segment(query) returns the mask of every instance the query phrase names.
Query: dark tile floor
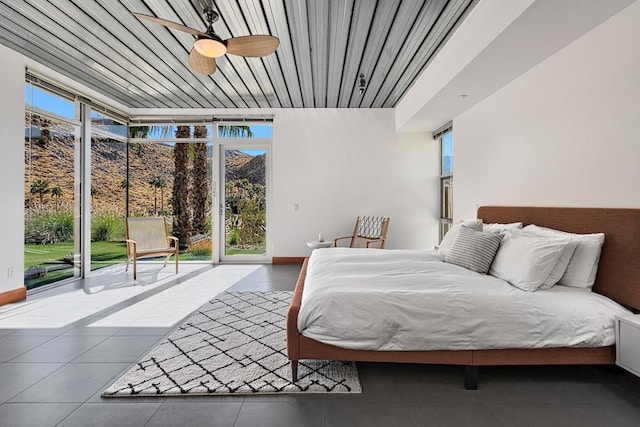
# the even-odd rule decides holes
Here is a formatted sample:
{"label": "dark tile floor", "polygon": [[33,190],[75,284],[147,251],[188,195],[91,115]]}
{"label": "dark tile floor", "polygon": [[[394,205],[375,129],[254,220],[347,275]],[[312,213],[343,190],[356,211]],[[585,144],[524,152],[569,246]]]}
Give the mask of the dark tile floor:
{"label": "dark tile floor", "polygon": [[[101,399],[100,393],[173,328],[87,328],[88,321],[82,320],[58,330],[0,329],[0,426],[38,427],[53,426],[387,426],[640,426],[640,380],[616,367],[496,367],[480,369],[479,391],[468,391],[463,388],[463,368],[447,366],[362,363],[358,364],[363,393],[353,395],[309,395]],[[262,266],[236,283],[228,290],[292,290],[299,270],[297,266]],[[102,313],[107,315],[128,306],[131,302],[123,302]],[[168,289],[164,286],[156,292]]]}

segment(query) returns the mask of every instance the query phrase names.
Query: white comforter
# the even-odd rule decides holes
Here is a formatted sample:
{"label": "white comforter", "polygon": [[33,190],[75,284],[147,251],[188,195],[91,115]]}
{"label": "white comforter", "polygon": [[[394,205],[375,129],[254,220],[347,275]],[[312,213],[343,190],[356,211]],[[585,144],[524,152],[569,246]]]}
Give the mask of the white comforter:
{"label": "white comforter", "polygon": [[343,348],[373,350],[418,350],[564,347],[569,346],[588,347],[607,346],[615,343],[614,315],[629,313],[626,309],[602,295],[579,289],[560,286],[531,293],[523,291],[498,278],[480,274],[443,262],[441,257],[434,251],[329,248],[314,250],[309,262],[297,328],[304,336]]}

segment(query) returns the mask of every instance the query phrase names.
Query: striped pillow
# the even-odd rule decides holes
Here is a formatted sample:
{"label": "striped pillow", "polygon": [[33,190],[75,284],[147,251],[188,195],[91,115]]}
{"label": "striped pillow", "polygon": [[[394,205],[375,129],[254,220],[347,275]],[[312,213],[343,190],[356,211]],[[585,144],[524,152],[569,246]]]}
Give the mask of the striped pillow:
{"label": "striped pillow", "polygon": [[494,258],[499,248],[503,235],[476,231],[463,225],[460,229],[452,247],[448,254],[445,258],[445,262],[460,266],[473,271],[484,274],[488,272]]}

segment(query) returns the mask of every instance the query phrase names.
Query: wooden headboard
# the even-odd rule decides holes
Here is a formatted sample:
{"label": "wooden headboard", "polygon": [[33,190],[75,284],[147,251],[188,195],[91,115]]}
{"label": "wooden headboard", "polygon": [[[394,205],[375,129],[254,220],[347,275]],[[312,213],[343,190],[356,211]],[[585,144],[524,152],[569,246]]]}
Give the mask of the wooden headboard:
{"label": "wooden headboard", "polygon": [[526,225],[531,224],[576,233],[605,233],[605,241],[600,259],[596,278],[593,290],[612,299],[621,304],[640,311],[640,209],[592,208],[534,207],[482,206],[478,209],[477,217],[487,223],[506,223],[522,221]]}

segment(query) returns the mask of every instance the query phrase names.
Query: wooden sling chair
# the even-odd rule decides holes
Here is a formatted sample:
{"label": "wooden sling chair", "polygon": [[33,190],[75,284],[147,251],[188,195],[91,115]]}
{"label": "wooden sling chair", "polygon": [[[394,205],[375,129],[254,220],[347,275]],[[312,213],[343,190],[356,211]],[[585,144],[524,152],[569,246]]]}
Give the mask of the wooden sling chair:
{"label": "wooden sling chair", "polygon": [[[177,237],[168,236],[165,217],[131,217],[126,219],[126,231],[127,237],[126,242],[127,254],[126,271],[128,271],[129,263],[133,262],[133,277],[136,281],[137,273],[137,258],[162,255],[166,256],[164,266],[166,266],[171,255],[175,255],[175,265],[176,275],[178,271],[179,246]],[[172,247],[170,241],[174,242]]]}
{"label": "wooden sling chair", "polygon": [[333,241],[333,247],[338,247],[338,241],[345,239],[350,239],[349,248],[362,247],[362,243],[364,243],[364,247],[369,248],[371,244],[375,243],[378,244],[380,249],[384,248],[386,242],[387,232],[389,226],[390,218],[385,216],[374,217],[370,216],[362,216],[357,218],[355,226],[352,234],[353,235],[335,238]]}

